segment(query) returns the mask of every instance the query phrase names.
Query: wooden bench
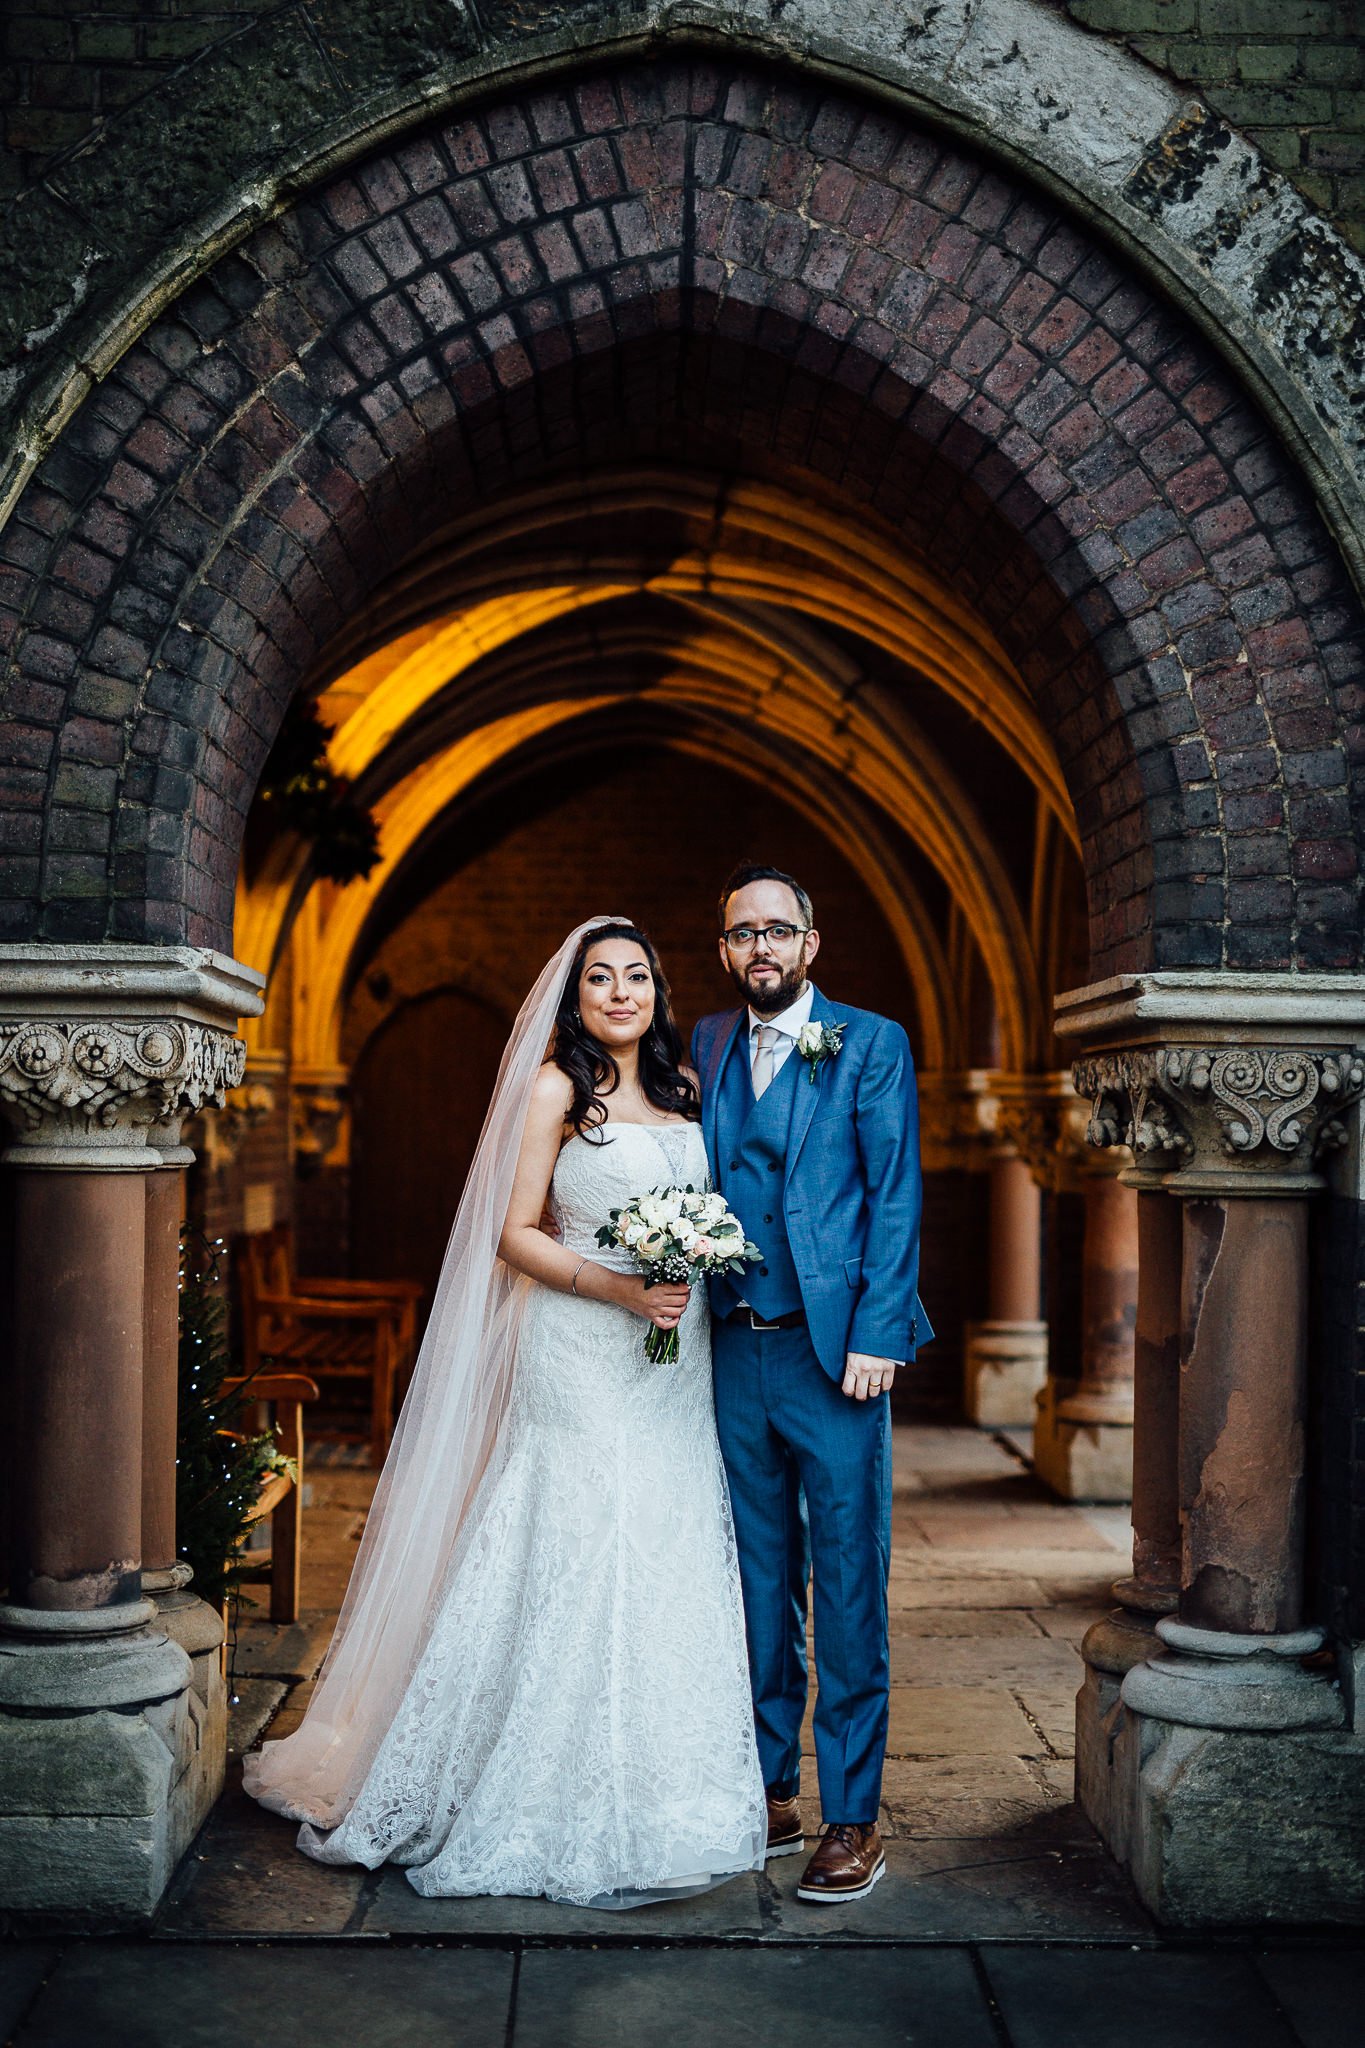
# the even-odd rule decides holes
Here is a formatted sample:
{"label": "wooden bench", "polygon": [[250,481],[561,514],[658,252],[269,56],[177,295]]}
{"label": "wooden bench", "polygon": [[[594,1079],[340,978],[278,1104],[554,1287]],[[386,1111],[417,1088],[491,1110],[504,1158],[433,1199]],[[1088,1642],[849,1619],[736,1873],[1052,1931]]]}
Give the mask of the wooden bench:
{"label": "wooden bench", "polygon": [[296,1277],[291,1229],[283,1225],[241,1238],[235,1250],[243,1361],[247,1372],[295,1367],[326,1389],[329,1382],[360,1387],[368,1413],[368,1426],[359,1430],[317,1425],[313,1434],[350,1442],[368,1442],[375,1467],[382,1465],[391,1437],[397,1399],[401,1400],[414,1359],[417,1304],[424,1292],[418,1281],[378,1281]]}
{"label": "wooden bench", "polygon": [[256,1583],[268,1578],[270,1585],[269,1620],[284,1624],[298,1619],[300,1601],[302,1492],[304,1477],[303,1404],[318,1398],[318,1386],[303,1374],[262,1374],[249,1380],[233,1379],[223,1382],[223,1392],[245,1391],[247,1398],[270,1406],[280,1453],[294,1462],[295,1472],[267,1474],[248,1519],[248,1528],[270,1516],[272,1541],[268,1552],[243,1549],[238,1579]]}

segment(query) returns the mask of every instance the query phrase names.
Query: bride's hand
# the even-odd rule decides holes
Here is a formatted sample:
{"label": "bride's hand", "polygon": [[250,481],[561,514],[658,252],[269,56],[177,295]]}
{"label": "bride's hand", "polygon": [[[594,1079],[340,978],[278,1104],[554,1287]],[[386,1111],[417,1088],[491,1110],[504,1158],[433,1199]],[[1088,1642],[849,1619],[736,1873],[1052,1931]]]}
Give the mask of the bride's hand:
{"label": "bride's hand", "polygon": [[688,1304],[690,1290],[687,1285],[679,1283],[663,1283],[647,1289],[641,1275],[623,1275],[619,1303],[664,1331],[677,1327]]}

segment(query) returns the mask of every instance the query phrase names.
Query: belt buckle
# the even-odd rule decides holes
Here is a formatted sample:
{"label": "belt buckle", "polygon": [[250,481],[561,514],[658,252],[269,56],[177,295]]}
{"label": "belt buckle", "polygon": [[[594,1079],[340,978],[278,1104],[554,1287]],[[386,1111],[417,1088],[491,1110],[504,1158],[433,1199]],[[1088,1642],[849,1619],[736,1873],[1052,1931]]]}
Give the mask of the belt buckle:
{"label": "belt buckle", "polygon": [[780,1328],[779,1322],[762,1319],[751,1307],[748,1312],[750,1319],[751,1329],[756,1332],[766,1331]]}

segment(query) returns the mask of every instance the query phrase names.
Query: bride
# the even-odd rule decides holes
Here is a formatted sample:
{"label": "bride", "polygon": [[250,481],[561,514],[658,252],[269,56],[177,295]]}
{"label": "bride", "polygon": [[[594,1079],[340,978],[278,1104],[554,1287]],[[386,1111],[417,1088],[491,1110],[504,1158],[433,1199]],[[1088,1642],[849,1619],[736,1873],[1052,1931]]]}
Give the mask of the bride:
{"label": "bride", "polygon": [[[686,1069],[659,962],[650,941],[627,920],[596,918],[573,932],[542,973],[517,1019],[455,1222],[429,1325],[328,1655],[301,1727],[245,1759],[245,1788],[264,1805],[302,1822],[298,1846],[323,1863],[400,1864],[423,1895],[538,1894],[577,1905],[624,1907],[700,1890],[762,1863],[766,1838],[764,1792],[755,1743],[734,1539],[712,1408],[709,1329],[703,1291],[664,1285],[646,1291],[626,1254],[597,1250],[595,1233],[612,1209],[657,1186],[707,1181],[696,1084]],[[677,1364],[645,1363],[642,1320],[680,1331]],[[558,1238],[540,1228],[548,1200]]]}

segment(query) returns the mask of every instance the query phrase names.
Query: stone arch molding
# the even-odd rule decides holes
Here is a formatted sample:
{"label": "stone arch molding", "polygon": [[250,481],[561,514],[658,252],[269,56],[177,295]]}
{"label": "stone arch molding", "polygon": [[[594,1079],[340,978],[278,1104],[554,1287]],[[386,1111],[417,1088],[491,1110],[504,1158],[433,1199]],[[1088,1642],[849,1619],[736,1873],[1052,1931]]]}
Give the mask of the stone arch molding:
{"label": "stone arch molding", "polygon": [[884,97],[1033,178],[1107,236],[1203,329],[1245,378],[1308,472],[1325,517],[1362,588],[1365,584],[1365,265],[1252,144],[1132,56],[1061,17],[1042,0],[915,0],[902,8],[866,0],[529,0],[515,6],[450,0],[293,0],[248,19],[48,167],[42,185],[20,195],[10,219],[15,292],[10,333],[0,344],[0,395],[13,452],[0,483],[0,516],[7,516],[30,473],[90,390],[178,291],[305,189],[439,112],[569,66],[698,43],[785,61]]}

